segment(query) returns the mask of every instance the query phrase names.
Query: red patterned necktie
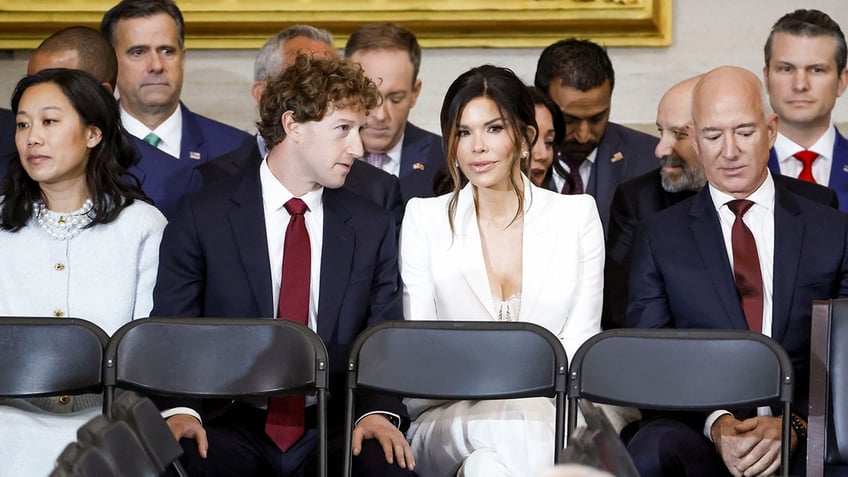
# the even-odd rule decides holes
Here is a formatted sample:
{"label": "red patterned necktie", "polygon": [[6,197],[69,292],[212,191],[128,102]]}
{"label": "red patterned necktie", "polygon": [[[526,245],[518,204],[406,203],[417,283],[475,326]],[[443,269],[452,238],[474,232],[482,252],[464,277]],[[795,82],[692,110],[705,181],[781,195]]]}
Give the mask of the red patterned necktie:
{"label": "red patterned necktie", "polygon": [[[303,214],[309,209],[301,199],[291,198],[284,206],[290,215],[290,219],[286,231],[283,255],[282,277],[279,295],[278,318],[291,320],[308,326],[311,257],[309,239]],[[304,414],[305,400],[303,395],[274,397],[270,399],[265,431],[278,447],[284,452],[304,434]]]}
{"label": "red patterned necktie", "polygon": [[753,234],[744,222],[742,217],[750,208],[755,203],[745,199],[729,201],[727,205],[736,217],[731,231],[734,277],[740,300],[749,330],[758,332],[762,332],[763,303],[764,303],[762,278],[757,248]]}
{"label": "red patterned necktie", "polygon": [[812,164],[820,155],[810,150],[802,150],[793,155],[793,157],[802,162],[802,169],[798,177],[798,179],[814,183],[816,183],[815,179],[812,173]]}

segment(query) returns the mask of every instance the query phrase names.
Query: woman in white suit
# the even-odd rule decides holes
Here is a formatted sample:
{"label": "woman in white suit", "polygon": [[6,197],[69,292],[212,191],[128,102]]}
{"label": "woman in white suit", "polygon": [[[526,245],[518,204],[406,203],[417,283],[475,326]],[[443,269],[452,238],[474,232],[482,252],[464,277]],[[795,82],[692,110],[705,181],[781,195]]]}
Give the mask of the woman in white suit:
{"label": "woman in white suit", "polygon": [[[523,83],[508,69],[485,65],[464,73],[449,87],[441,111],[442,134],[446,139],[448,168],[454,184],[453,193],[433,198],[411,199],[402,225],[400,266],[404,285],[404,316],[412,320],[497,320],[533,322],[546,328],[559,337],[569,357],[586,339],[600,331],[604,250],[603,232],[594,200],[588,195],[565,196],[537,187],[521,172],[521,159],[528,159],[537,135],[533,101]],[[553,463],[554,403],[546,397],[516,400],[443,402],[407,401],[414,421],[408,434],[414,451],[417,473],[423,477],[476,476],[534,476]]]}

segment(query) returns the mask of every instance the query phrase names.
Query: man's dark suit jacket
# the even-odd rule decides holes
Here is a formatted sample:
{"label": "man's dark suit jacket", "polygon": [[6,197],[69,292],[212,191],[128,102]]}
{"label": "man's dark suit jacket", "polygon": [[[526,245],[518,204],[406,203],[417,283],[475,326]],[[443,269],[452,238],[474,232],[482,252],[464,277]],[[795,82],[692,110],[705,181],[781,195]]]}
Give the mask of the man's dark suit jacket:
{"label": "man's dark suit jacket", "polygon": [[[259,170],[260,163],[256,162],[238,175],[207,185],[183,201],[165,230],[160,249],[160,262],[151,316],[173,317],[275,317]],[[330,371],[330,427],[343,425],[346,366],[351,344],[358,334],[368,327],[390,320],[403,318],[399,282],[397,236],[394,220],[385,210],[344,189],[325,189],[323,195],[324,217],[317,329],[328,350]],[[385,410],[406,417],[405,408],[399,400],[371,396],[363,399],[358,414],[375,410]],[[200,411],[202,416],[216,403],[206,402]]]}
{"label": "man's dark suit jacket", "polygon": [[[400,226],[404,212],[404,202],[401,195],[399,183],[396,177],[362,161],[355,161],[352,165],[342,188],[368,199],[392,213],[396,220],[396,226]],[[196,171],[201,177],[203,183],[208,184],[237,174],[251,165],[260,163],[263,157],[259,150],[259,146],[255,136],[251,136],[236,149],[213,159],[196,167]]]}
{"label": "man's dark suit jacket", "polygon": [[197,165],[237,148],[250,134],[225,124],[191,112],[184,104],[180,103],[182,111],[182,133],[180,159],[175,158],[157,148],[150,146],[141,139],[134,137],[134,143],[141,157],[140,161],[129,170],[139,179],[144,191],[165,216],[170,219],[179,200],[182,196],[199,188],[201,183],[194,175],[194,169]]}
{"label": "man's dark suit jacket", "polygon": [[[610,208],[616,188],[620,184],[647,172],[658,168],[659,164],[654,154],[658,138],[609,121],[603,136],[598,144],[596,158],[592,166],[588,183],[585,187],[585,192],[591,195],[595,198],[601,220],[606,235],[608,234],[610,219]],[[547,187],[555,191],[553,179]]]}
{"label": "man's dark suit jacket", "polygon": [[[848,140],[836,130],[836,135],[833,152],[828,186],[836,191],[839,199],[840,206],[840,210],[848,213]],[[780,174],[779,163],[775,153],[774,148],[771,148],[768,166],[770,170],[776,174]]]}
{"label": "man's dark suit jacket", "polygon": [[399,172],[400,189],[405,202],[414,197],[434,197],[434,185],[436,174],[445,162],[444,150],[441,137],[417,127],[410,123],[407,123],[404,133],[401,155],[401,162]]}
{"label": "man's dark suit jacket", "polygon": [[[693,191],[670,193],[662,188],[660,170],[657,169],[620,185],[616,191],[611,208],[611,220],[606,252],[604,291],[604,309],[602,323],[604,329],[623,327],[627,301],[627,280],[629,275],[630,257],[634,231],[639,223],[648,217],[694,195]],[[787,187],[791,191],[816,202],[838,210],[838,198],[833,190],[784,176],[774,174],[773,179]]]}
{"label": "man's dark suit jacket", "polygon": [[[637,228],[633,248],[629,286],[629,303],[625,322],[628,327],[669,328],[748,329],[739,300],[717,213],[708,189],[704,189],[693,197],[649,217]],[[773,303],[772,338],[782,345],[792,359],[795,379],[795,391],[792,411],[801,416],[807,416],[811,308],[813,300],[848,296],[848,215],[792,192],[785,179],[798,183],[790,178],[779,179],[775,176]]]}
{"label": "man's dark suit jacket", "polygon": [[627,301],[627,279],[629,271],[629,260],[634,230],[638,224],[647,217],[694,195],[696,191],[667,192],[662,186],[660,169],[656,169],[619,185],[615,192],[610,210],[610,221],[606,247],[606,253],[604,287],[604,305],[602,319],[602,328],[607,329],[623,327]]}
{"label": "man's dark suit jacket", "polygon": [[16,122],[12,111],[0,108],[0,188],[7,173],[9,162],[14,159],[17,151],[15,143]]}

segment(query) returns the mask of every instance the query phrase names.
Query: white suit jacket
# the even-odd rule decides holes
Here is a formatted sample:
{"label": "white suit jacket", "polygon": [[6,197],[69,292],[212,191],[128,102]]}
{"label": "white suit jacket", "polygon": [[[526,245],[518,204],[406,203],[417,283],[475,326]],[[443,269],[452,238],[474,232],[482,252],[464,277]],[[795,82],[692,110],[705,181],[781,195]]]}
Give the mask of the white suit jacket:
{"label": "white suit jacket", "polygon": [[[559,337],[570,359],[584,341],[600,331],[604,258],[604,234],[594,199],[588,195],[563,195],[533,186],[525,176],[525,208],[522,259],[522,285],[519,321],[539,324]],[[413,198],[408,202],[401,230],[400,267],[403,283],[404,318],[411,320],[496,320],[496,314],[484,261],[471,184],[460,190],[455,219],[455,235],[451,234],[447,212],[450,194],[432,198]]]}

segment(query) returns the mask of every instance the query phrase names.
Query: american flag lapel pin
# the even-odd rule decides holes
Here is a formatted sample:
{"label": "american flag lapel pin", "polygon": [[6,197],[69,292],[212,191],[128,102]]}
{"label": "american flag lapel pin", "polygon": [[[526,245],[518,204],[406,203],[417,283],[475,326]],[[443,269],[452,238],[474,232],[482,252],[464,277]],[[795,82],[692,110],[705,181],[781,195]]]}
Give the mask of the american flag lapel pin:
{"label": "american flag lapel pin", "polygon": [[610,158],[610,162],[615,163],[625,158],[621,152],[617,152]]}
{"label": "american flag lapel pin", "polygon": [[413,164],[413,169],[416,170],[421,170],[423,171],[425,169],[424,164],[420,162],[417,162]]}
{"label": "american flag lapel pin", "polygon": [[191,151],[189,154],[189,158],[193,160],[199,160],[201,159],[201,155],[200,152]]}

